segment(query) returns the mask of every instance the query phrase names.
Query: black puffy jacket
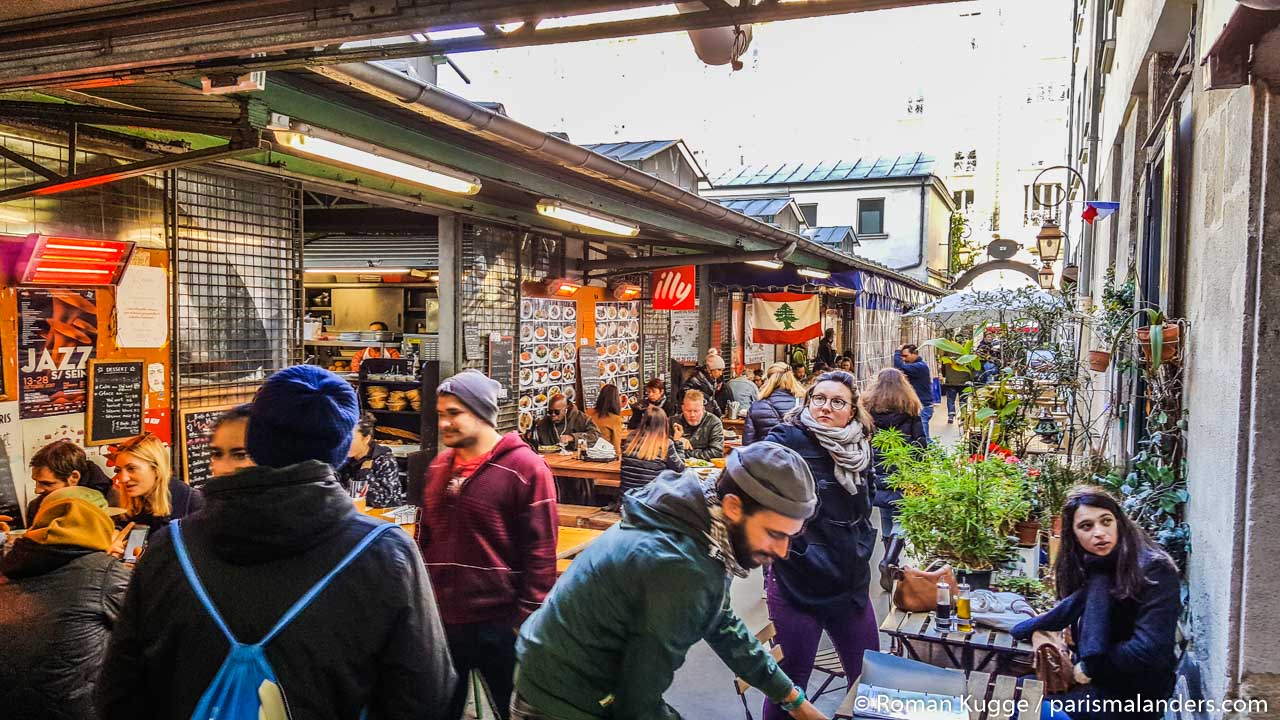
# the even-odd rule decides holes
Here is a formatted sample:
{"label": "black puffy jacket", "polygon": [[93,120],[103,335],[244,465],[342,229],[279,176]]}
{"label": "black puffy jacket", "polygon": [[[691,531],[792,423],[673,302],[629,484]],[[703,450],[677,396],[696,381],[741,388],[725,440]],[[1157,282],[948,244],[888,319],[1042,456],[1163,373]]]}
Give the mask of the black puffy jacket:
{"label": "black puffy jacket", "polygon": [[677,473],[683,473],[686,467],[673,442],[669,440],[665,457],[653,460],[646,460],[624,453],[621,462],[621,489],[624,493],[637,488],[646,486],[665,470],[671,470]]}
{"label": "black puffy jacket", "polygon": [[[912,416],[901,412],[871,412],[876,431],[894,429],[901,433],[907,442],[922,449],[927,443],[922,420],[919,415]],[[877,451],[875,462],[877,485],[873,505],[890,510],[895,502],[902,499],[902,494],[888,486],[886,481],[894,469],[886,466]]]}
{"label": "black puffy jacket", "polygon": [[[399,530],[384,534],[342,572],[264,649],[295,719],[356,720],[367,707],[369,717],[444,720],[457,684],[430,582],[415,541]],[[382,521],[359,514],[327,464],[311,461],[281,469],[253,467],[205,483],[205,511],[181,520],[183,537],[196,572],[235,637],[242,642],[257,643],[293,603],[330,571],[349,550]],[[139,563],[110,644],[98,690],[98,707],[105,720],[188,718],[228,654],[229,643],[199,601],[179,565],[168,527],[156,534]]]}
{"label": "black puffy jacket", "polygon": [[792,394],[784,390],[776,389],[767,397],[756,401],[751,404],[745,424],[743,442],[744,446],[763,439],[775,426],[782,422],[785,414],[795,407],[797,400]]}
{"label": "black puffy jacket", "polygon": [[97,718],[92,700],[102,658],[112,627],[116,624],[130,577],[129,567],[104,552],[64,545],[44,545],[20,538],[0,564],[0,643],[4,658],[0,665],[0,716],[14,720],[80,720]]}
{"label": "black puffy jacket", "polygon": [[706,412],[719,418],[723,416],[724,412],[717,399],[719,385],[715,380],[711,379],[705,368],[699,368],[682,386],[679,402],[683,403],[684,396],[690,390],[698,390],[703,394]]}

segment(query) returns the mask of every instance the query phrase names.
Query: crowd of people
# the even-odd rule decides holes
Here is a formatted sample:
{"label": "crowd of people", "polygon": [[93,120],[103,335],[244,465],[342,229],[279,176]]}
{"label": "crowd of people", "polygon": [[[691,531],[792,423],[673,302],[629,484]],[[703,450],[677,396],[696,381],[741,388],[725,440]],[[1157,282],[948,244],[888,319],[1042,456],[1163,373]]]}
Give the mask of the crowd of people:
{"label": "crowd of people", "polygon": [[[897,496],[881,482],[890,471],[869,445],[874,432],[891,428],[925,447],[933,402],[931,373],[915,346],[907,345],[861,390],[849,358],[836,355],[829,335],[821,343],[811,382],[805,365],[783,362],[725,379],[723,359],[715,353],[673,392],[655,378],[624,420],[618,389],[607,384],[586,413],[558,394],[526,435],[498,431],[500,384],[475,370],[458,373],[438,385],[436,407],[441,450],[418,483],[404,483],[347,381],[315,366],[293,366],[268,377],[252,402],[228,412],[215,426],[211,443],[212,479],[197,490],[173,474],[165,444],[146,434],[116,448],[114,483],[78,446],[64,440],[40,451],[30,461],[36,488],[28,529],[0,561],[0,643],[10,661],[0,664],[0,715],[17,718],[204,718],[251,658],[270,672],[248,701],[266,718],[460,718],[467,696],[467,677],[476,672],[501,719],[680,718],[662,697],[692,644],[704,639],[732,672],[765,694],[764,718],[824,718],[805,693],[824,631],[850,678],[860,675],[864,651],[880,647],[871,589],[876,507],[887,554],[902,549],[893,525]],[[1178,584],[1170,561],[1101,489],[1073,493],[1064,511],[1063,560],[1056,566],[1059,607],[1014,629],[1017,636],[1076,627],[1078,697],[1116,697],[1171,692]],[[620,524],[605,532],[557,578],[558,497],[552,472],[539,450],[609,448],[621,466]],[[763,566],[769,617],[785,652],[779,663],[726,602],[731,582]],[[356,510],[355,496],[374,506],[418,505],[422,514],[412,537]],[[744,416],[743,445],[726,456],[723,417],[733,407]],[[143,552],[126,553],[128,534],[141,526],[151,531]],[[688,463],[722,460],[724,469],[703,479]]]}

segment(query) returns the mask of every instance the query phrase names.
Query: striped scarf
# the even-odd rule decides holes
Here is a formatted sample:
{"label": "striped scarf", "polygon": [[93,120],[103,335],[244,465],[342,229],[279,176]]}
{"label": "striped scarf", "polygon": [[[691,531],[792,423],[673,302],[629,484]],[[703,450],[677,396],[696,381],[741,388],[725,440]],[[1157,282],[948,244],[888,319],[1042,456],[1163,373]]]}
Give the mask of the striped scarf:
{"label": "striped scarf", "polygon": [[711,518],[710,527],[705,535],[711,544],[709,552],[710,557],[721,562],[729,574],[739,578],[748,578],[749,572],[740,565],[734,551],[727,526],[725,522],[720,499],[715,489],[715,475],[702,482],[704,495]]}

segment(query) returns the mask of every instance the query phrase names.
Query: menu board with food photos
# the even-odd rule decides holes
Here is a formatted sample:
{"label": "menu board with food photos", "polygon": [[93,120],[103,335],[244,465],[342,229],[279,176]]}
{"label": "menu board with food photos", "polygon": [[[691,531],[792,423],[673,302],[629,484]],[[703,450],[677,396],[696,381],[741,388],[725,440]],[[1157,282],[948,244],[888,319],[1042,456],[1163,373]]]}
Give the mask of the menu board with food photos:
{"label": "menu board with food photos", "polygon": [[577,301],[540,298],[522,298],[520,302],[520,328],[518,384],[518,430],[523,433],[530,429],[538,418],[545,414],[549,398],[557,394],[562,394],[572,401],[576,399]]}
{"label": "menu board with food photos", "polygon": [[637,402],[642,384],[640,362],[640,318],[639,302],[600,302],[595,305],[595,336],[601,385],[614,384],[621,395],[622,411],[626,415],[630,406]]}

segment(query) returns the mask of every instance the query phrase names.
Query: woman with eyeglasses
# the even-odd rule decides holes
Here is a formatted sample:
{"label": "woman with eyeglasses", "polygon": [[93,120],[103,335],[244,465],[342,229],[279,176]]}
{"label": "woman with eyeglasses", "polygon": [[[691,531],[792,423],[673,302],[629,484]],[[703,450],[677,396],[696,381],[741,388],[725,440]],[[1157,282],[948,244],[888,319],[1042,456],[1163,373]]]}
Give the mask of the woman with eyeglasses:
{"label": "woman with eyeglasses", "polygon": [[[848,678],[860,676],[864,649],[879,649],[878,628],[869,595],[870,565],[877,534],[871,523],[872,455],[868,440],[873,429],[872,420],[859,405],[855,377],[840,370],[823,373],[787,417],[764,438],[783,445],[801,454],[812,472],[818,488],[818,509],[801,534],[792,539],[788,557],[773,564],[765,580],[770,619],[777,630],[777,643],[786,650],[780,666],[798,687],[807,687],[823,630],[829,635]],[[776,705],[765,702],[764,720],[784,720],[788,715]]]}
{"label": "woman with eyeglasses", "polygon": [[127,512],[116,521],[147,526],[153,531],[165,526],[172,520],[196,513],[204,507],[204,499],[201,493],[172,475],[169,451],[160,440],[149,432],[123,443],[117,451],[114,460]]}

